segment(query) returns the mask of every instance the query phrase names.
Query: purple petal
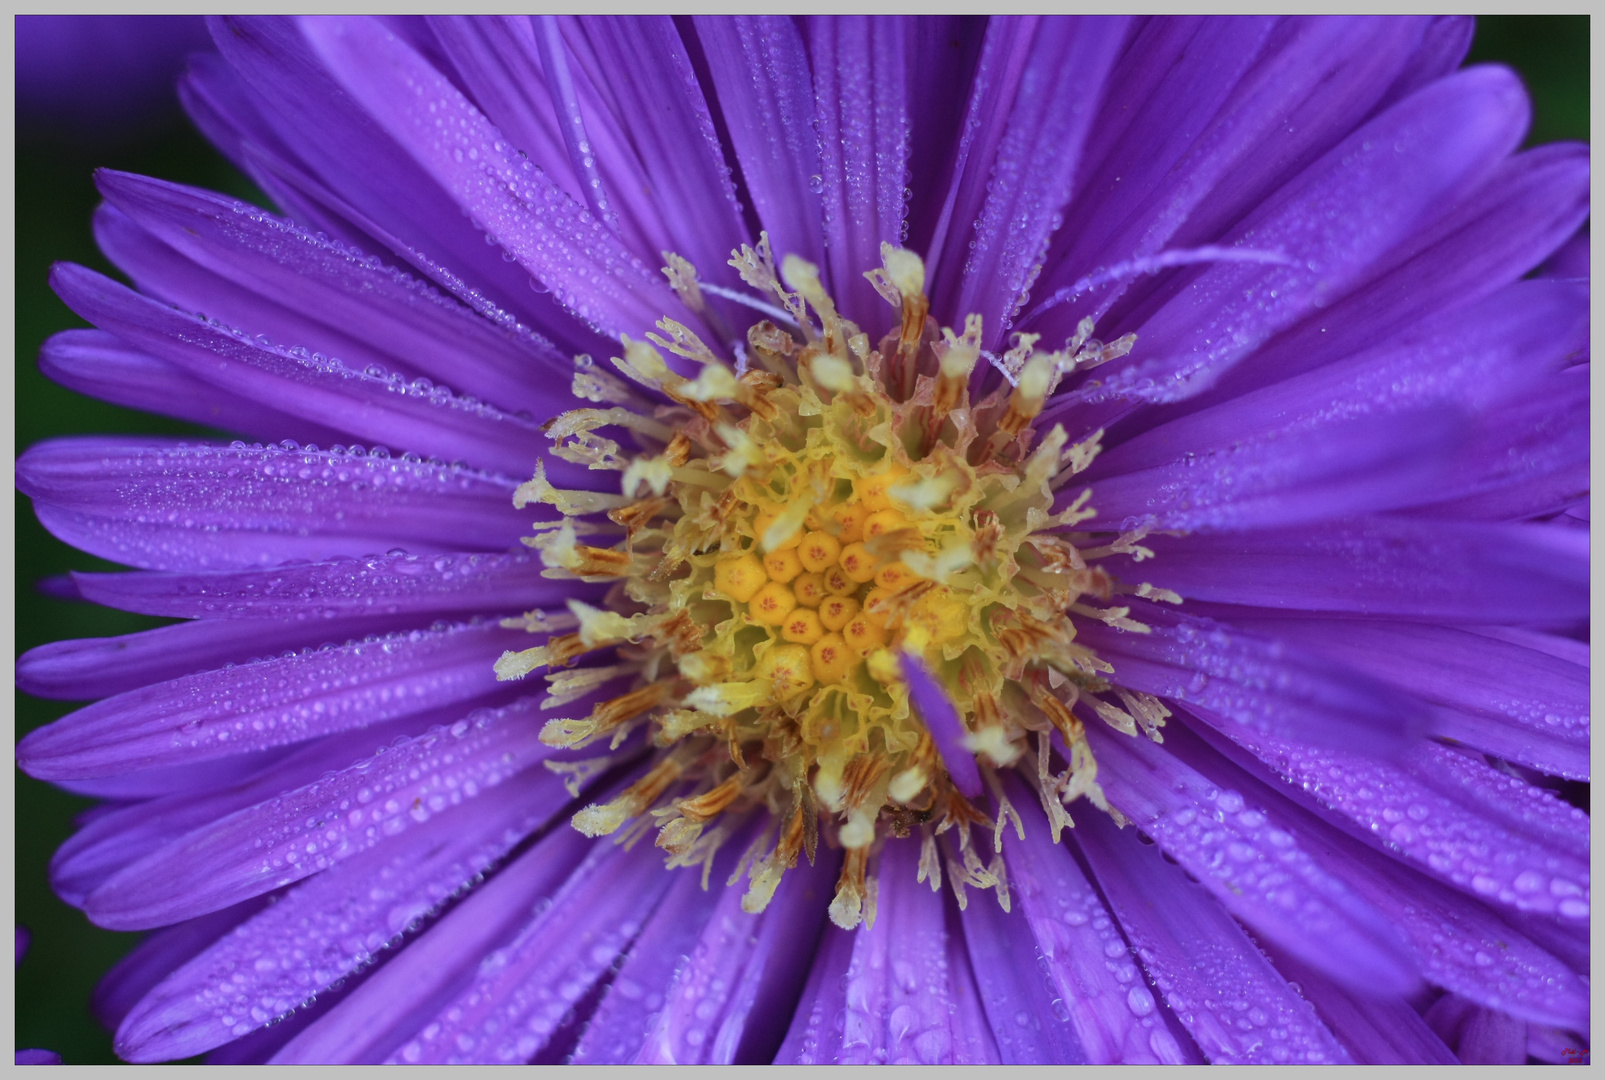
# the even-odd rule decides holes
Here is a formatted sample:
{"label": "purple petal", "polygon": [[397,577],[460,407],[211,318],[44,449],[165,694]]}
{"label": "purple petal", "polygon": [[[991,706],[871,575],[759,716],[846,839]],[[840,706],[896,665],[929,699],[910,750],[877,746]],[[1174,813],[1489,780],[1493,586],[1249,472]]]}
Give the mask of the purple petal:
{"label": "purple petal", "polygon": [[1423,871],[1487,902],[1580,924],[1588,919],[1588,815],[1456,751],[1431,744],[1424,745],[1409,765],[1403,767],[1340,751],[1321,749],[1268,736],[1234,731],[1235,736],[1297,790],[1289,797],[1321,807],[1377,847],[1418,865]]}
{"label": "purple petal", "polygon": [[470,216],[579,318],[607,333],[642,332],[664,314],[684,309],[666,283],[537,169],[520,159],[495,129],[440,73],[381,25],[366,19],[303,20],[301,30],[344,88]]}
{"label": "purple petal", "polygon": [[[213,102],[229,108],[229,123],[247,123],[247,171],[267,175],[270,194],[289,188],[299,193],[293,205],[320,210],[314,220],[337,234],[357,229],[356,243],[371,250],[387,248],[401,255],[469,306],[499,322],[516,319],[514,312],[551,333],[567,350],[594,351],[600,344],[550,296],[530,291],[527,270],[502,259],[500,250],[484,243],[484,233],[463,217],[459,204],[336,82],[296,21],[279,18],[238,17],[212,20],[213,36],[228,65],[212,72],[216,81],[235,85],[211,95]],[[354,71],[338,70],[336,74],[349,78]],[[238,106],[242,101],[251,107],[247,115]]]}
{"label": "purple petal", "polygon": [[[569,1058],[576,1063],[622,1064],[630,1062],[647,1046],[650,1019],[669,1011],[668,999],[677,976],[708,925],[744,889],[725,884],[736,861],[753,836],[744,829],[721,847],[708,875],[712,885],[705,889],[696,870],[672,875],[671,885],[630,948],[616,977],[608,987]],[[694,1015],[688,1045],[694,1050],[703,1046],[711,1032]],[[710,1017],[714,1009],[710,1004],[702,1014]]]}
{"label": "purple petal", "polygon": [[1379,853],[1279,796],[1287,786],[1241,749],[1221,740],[1217,746],[1233,763],[1213,754],[1206,763],[1211,779],[1241,789],[1248,797],[1279,805],[1279,822],[1299,845],[1322,851],[1324,864],[1361,898],[1381,910],[1408,942],[1425,979],[1484,1005],[1529,1021],[1580,1030],[1586,1027],[1589,1008],[1586,985],[1562,962],[1478,902]]}
{"label": "purple petal", "polygon": [[1437,405],[1481,414],[1536,390],[1588,336],[1587,289],[1574,283],[1528,282],[1507,287],[1472,311],[1456,311],[1429,319],[1405,332],[1319,368],[1165,423],[1107,450],[1088,470],[1089,482],[1186,460],[1186,455],[1219,448],[1229,449],[1242,439],[1285,439],[1299,433],[1327,431],[1334,422],[1366,417],[1391,419]]}
{"label": "purple petal", "polygon": [[178,921],[221,908],[305,878],[428,821],[434,815],[490,789],[551,754],[538,739],[539,717],[530,698],[512,706],[433,730],[340,771],[204,826],[119,871],[88,898],[85,910],[97,924],[116,929],[140,929]]}
{"label": "purple petal", "polygon": [[820,196],[829,288],[842,312],[874,333],[892,322],[888,309],[862,274],[881,265],[880,244],[899,245],[906,208],[904,194],[910,130],[906,97],[907,27],[901,18],[882,16],[816,17],[808,23],[809,52],[814,75],[815,119],[822,190]]}
{"label": "purple petal", "polygon": [[568,1015],[626,952],[674,879],[663,867],[661,853],[645,844],[626,850],[606,841],[594,844],[585,862],[570,876],[550,902],[513,940],[483,959],[473,980],[412,1039],[391,1055],[390,1063],[521,1063],[534,1059],[555,1033],[567,1025]]}
{"label": "purple petal", "polygon": [[590,168],[571,158],[566,144],[564,119],[560,119],[539,60],[539,52],[529,16],[428,16],[428,25],[435,39],[448,56],[464,88],[491,122],[577,202],[590,202],[593,214],[605,222],[609,219],[596,203],[600,182],[594,161]]}
{"label": "purple petal", "polygon": [[1441,998],[1427,1010],[1424,1019],[1454,1051],[1461,1064],[1524,1065],[1527,1061],[1527,1025],[1515,1018],[1497,1010],[1480,1007],[1475,1003],[1451,993]]}
{"label": "purple petal", "polygon": [[967,732],[956,708],[940,685],[917,657],[905,650],[901,657],[904,677],[908,687],[910,700],[931,736],[942,762],[957,789],[971,800],[982,795],[981,781],[974,755],[963,743]]}
{"label": "purple petal", "polygon": [[34,500],[39,519],[59,538],[93,554],[149,570],[211,570],[275,565],[287,561],[363,555],[399,548],[430,555],[465,548],[505,551],[527,527],[526,516],[512,507],[513,480],[458,466],[433,465],[353,451],[289,451],[279,447],[218,446],[89,437],[57,440],[32,447],[17,463],[17,486]]}
{"label": "purple petal", "polygon": [[1119,394],[1152,401],[1178,401],[1203,390],[1273,333],[1360,285],[1370,264],[1410,235],[1447,197],[1478,184],[1519,139],[1527,120],[1525,95],[1510,72],[1484,67],[1434,83],[1360,129],[1232,230],[1230,245],[1282,252],[1298,261],[1291,266],[1225,262],[1199,273],[1184,292],[1137,327],[1146,360],[1127,364],[1098,380],[1102,386],[1077,393],[1088,401]]}
{"label": "purple petal", "polygon": [[54,382],[97,399],[214,428],[257,437],[304,440],[330,445],[343,438],[338,430],[290,414],[198,379],[178,366],[131,347],[112,335],[99,330],[71,329],[47,339],[39,356],[40,371]]}
{"label": "purple petal", "polygon": [[840,1029],[823,1031],[815,1055],[842,1064],[977,1064],[957,1057],[947,985],[955,974],[948,966],[943,896],[916,879],[920,855],[919,839],[888,840],[880,854],[876,921],[854,933],[852,955],[844,976],[845,1014]]}
{"label": "purple petal", "polygon": [[1283,526],[1408,506],[1434,498],[1452,483],[1457,451],[1467,440],[1469,423],[1444,408],[1400,416],[1343,418],[1294,432],[1259,436],[1244,431],[1228,448],[1191,448],[1184,457],[1164,465],[1108,477],[1098,482],[1095,493],[1100,522],[1123,531],[1144,524],[1163,530],[1231,531]]}
{"label": "purple petal", "polygon": [[291,657],[258,661],[189,676],[100,701],[29,734],[17,747],[20,767],[39,778],[93,777],[196,762],[280,746],[466,701],[496,691],[493,661],[506,649],[527,646],[529,636],[491,623],[401,634]]}
{"label": "purple petal", "polygon": [[1313,166],[1352,133],[1410,68],[1412,51],[1419,46],[1425,21],[1417,17],[1374,16],[1309,16],[1281,19],[1258,64],[1222,111],[1216,136],[1205,143],[1209,153],[1188,164],[1213,179],[1207,198],[1191,211],[1171,246],[1188,247],[1209,242]]}
{"label": "purple petal", "polygon": [[84,598],[125,610],[172,617],[334,619],[368,613],[387,615],[409,612],[512,612],[550,606],[583,593],[571,583],[542,578],[540,560],[527,555],[445,554],[430,557],[392,555],[288,565],[272,569],[195,573],[133,572],[118,574],[74,574],[73,579]]}
{"label": "purple petal", "polygon": [[1540,384],[1530,397],[1495,411],[1480,422],[1470,445],[1458,455],[1457,466],[1437,494],[1441,498],[1425,510],[1436,515],[1487,520],[1511,520],[1547,515],[1562,510],[1589,491],[1589,364],[1566,369]]}
{"label": "purple petal", "polygon": [[555,893],[595,844],[571,828],[559,827],[501,870],[352,992],[350,996],[284,1046],[272,1060],[285,1064],[378,1063],[413,1036],[473,978],[481,962],[532,918],[531,913]]}
{"label": "purple petal", "polygon": [[514,476],[531,473],[539,453],[540,425],[422,380],[391,379],[382,370],[361,371],[296,346],[280,347],[184,313],[141,296],[93,272],[68,264],[57,264],[52,273],[52,286],[79,315],[219,388],[244,396],[273,400],[309,420],[368,439],[393,440],[409,449],[451,459],[461,458]]}
{"label": "purple petal", "polygon": [[1543,269],[1544,276],[1564,278],[1588,278],[1590,274],[1590,234],[1586,232],[1579,232],[1551,256]]}
{"label": "purple petal", "polygon": [[101,978],[89,1009],[101,1023],[114,1030],[133,1007],[161,981],[262,908],[269,899],[259,897],[149,934]]}
{"label": "purple petal", "polygon": [[1287,829],[1281,800],[1249,803],[1238,791],[1220,788],[1180,759],[1176,748],[1190,749],[1183,730],[1167,730],[1168,752],[1143,738],[1114,734],[1097,721],[1088,725],[1087,736],[1100,766],[1098,776],[1109,802],[1153,839],[1249,928],[1348,986],[1386,992],[1410,990],[1416,982],[1415,966],[1402,940],[1380,911],[1313,859],[1312,850]]}
{"label": "purple petal", "polygon": [[[1029,297],[1050,240],[1061,220],[1060,212],[1070,198],[1087,135],[1106,87],[1106,79],[1128,32],[1125,18],[1103,17],[1087,20],[1047,19],[1036,28],[1012,98],[994,100],[982,122],[1005,128],[994,159],[968,161],[968,167],[988,170],[985,201],[974,216],[975,230],[957,293],[941,296],[946,310],[981,314],[988,346],[999,342]],[[960,224],[973,219],[956,213],[954,247],[963,239]]]}
{"label": "purple petal", "polygon": [[1377,516],[1305,527],[1236,534],[1196,535],[1177,540],[1151,536],[1147,542],[1158,555],[1144,577],[1189,599],[1270,607],[1362,612],[1376,615],[1466,621],[1555,623],[1587,616],[1587,535],[1543,526],[1487,525]]}
{"label": "purple petal", "polygon": [[[1275,40],[1276,19],[1265,17],[1219,19],[1186,17],[1150,20],[1140,27],[1112,70],[1100,113],[1088,135],[1086,175],[1066,222],[1044,264],[1043,285],[1077,279],[1115,259],[1156,254],[1198,201],[1207,195],[1220,176],[1311,81],[1331,67],[1346,73],[1353,67],[1338,67],[1340,57],[1347,59],[1355,37],[1350,28],[1319,23],[1291,48],[1265,55],[1267,40]],[[1043,324],[1056,329],[1111,305],[1126,286],[1119,284],[1090,298],[1075,300]],[[1221,111],[1230,93],[1235,107]],[[1274,82],[1276,95],[1265,92]]]}
{"label": "purple petal", "polygon": [[1242,633],[1226,625],[1134,601],[1131,610],[1152,632],[1130,633],[1087,620],[1078,627],[1078,638],[1115,667],[1114,679],[1124,687],[1207,708],[1228,716],[1237,725],[1302,741],[1347,746],[1363,745],[1378,753],[1399,753],[1425,729],[1425,713],[1410,699],[1341,665],[1286,646],[1273,638]]}
{"label": "purple petal", "polygon": [[835,1024],[846,1008],[846,976],[855,948],[856,935],[833,925],[826,925],[811,955],[811,965],[807,980],[792,1016],[792,1023],[772,1062],[781,1065],[817,1065],[834,1063],[843,1036]]}
{"label": "purple petal", "polygon": [[814,115],[808,54],[795,22],[785,16],[695,16],[696,33],[702,43],[718,102],[729,128],[732,145],[762,227],[768,232],[773,250],[782,257],[789,252],[822,266],[825,262],[820,195],[810,188],[810,177],[821,176],[820,149],[811,129]]}
{"label": "purple petal", "polygon": [[[1145,849],[1129,831],[1116,829],[1104,814],[1090,813],[1073,834],[1099,884],[1164,1001],[1178,1017],[1211,1063],[1330,1063],[1347,1061],[1350,1057],[1305,1002],[1272,967],[1223,907],[1203,887],[1188,881],[1182,869],[1167,865],[1150,843]],[[1137,982],[1127,993],[1133,1011],[1153,1011],[1154,995]]]}
{"label": "purple petal", "polygon": [[293,749],[243,756],[253,767],[247,772],[231,777],[225,768],[242,757],[203,763],[222,778],[212,784],[193,783],[187,788],[175,786],[130,805],[105,807],[58,849],[51,862],[51,886],[64,901],[82,908],[88,896],[119,870],[190,832],[374,755],[439,723],[450,723],[462,717],[466,707],[459,705],[411,715],[390,723],[334,734]]}
{"label": "purple petal", "polygon": [[[518,404],[543,391],[541,374],[565,376],[571,365],[553,344],[532,333],[499,328],[409,275],[360,256],[281,219],[210,193],[105,169],[96,176],[99,189],[125,218],[120,234],[136,227],[170,250],[166,260],[142,275],[102,240],[101,247],[147,291],[187,310],[203,310],[213,317],[296,344],[345,357],[358,367],[374,362],[446,380],[482,398]],[[174,267],[173,251],[184,257]]]}
{"label": "purple petal", "polygon": [[987,122],[994,114],[1001,114],[1013,99],[1032,44],[1036,19],[1002,15],[988,19],[948,179],[948,189],[925,256],[929,280],[927,288],[937,313],[954,310],[950,299],[962,285],[960,251],[968,243],[971,224],[977,220],[987,195],[985,187],[1007,125]]}
{"label": "purple petal", "polygon": [[52,1050],[33,1048],[28,1049],[19,1049],[15,1051],[15,1065],[21,1066],[36,1065],[57,1065],[62,1064],[61,1055]]}
{"label": "purple petal", "polygon": [[[1204,407],[1373,348],[1376,343],[1418,337],[1421,323],[1441,320],[1440,313],[1452,307],[1469,323],[1486,317],[1477,303],[1503,290],[1545,256],[1587,216],[1589,164],[1584,148],[1560,144],[1536,148],[1503,161],[1489,181],[1376,265],[1364,286],[1326,309],[1318,310],[1227,373],[1215,388],[1180,406],[1184,412]],[[1446,363],[1436,372],[1439,378],[1456,375],[1456,367]],[[1155,419],[1168,419],[1173,410],[1155,411]],[[1551,332],[1547,330],[1535,340],[1548,343]],[[1420,388],[1420,383],[1399,388],[1399,392]]]}
{"label": "purple petal", "polygon": [[[1319,653],[1463,716],[1486,718],[1492,734],[1504,728],[1499,751],[1531,743],[1530,754],[1564,755],[1569,749],[1586,761],[1590,730],[1588,669],[1585,665],[1551,656],[1519,643],[1501,641],[1459,629],[1367,619],[1315,619],[1298,617],[1298,613],[1240,611],[1224,607],[1214,609],[1237,626]],[[1456,721],[1457,731],[1467,722]]]}
{"label": "purple petal", "polygon": [[417,615],[294,622],[271,620],[198,620],[117,637],[70,640],[48,643],[23,654],[17,661],[17,687],[38,697],[72,700],[92,700],[134,690],[144,686],[302,646],[341,643],[373,633],[412,628],[420,621]]}
{"label": "purple petal", "polygon": [[[618,130],[618,154],[597,153],[605,169],[616,174],[609,187],[626,212],[647,203],[662,224],[644,231],[649,253],[669,250],[690,259],[702,278],[737,287],[741,282],[728,263],[735,246],[749,239],[707,103],[693,73],[690,58],[671,19],[664,14],[622,19],[610,16],[578,16],[568,25],[578,32],[565,34],[566,42],[594,88],[587,104],[595,113],[606,112]],[[632,72],[629,79],[612,78],[613,69],[622,66]]]}
{"label": "purple petal", "polygon": [[[725,888],[702,933],[662,993],[662,1006],[656,1021],[649,1025],[637,1062],[729,1064],[769,1061],[783,1036],[817,939],[839,862],[823,852],[815,864],[802,862],[786,874],[765,912],[753,917],[741,910],[742,888]],[[599,1011],[598,1025],[614,997],[622,996],[631,1002],[629,1014],[639,1030],[642,1012],[655,1006],[656,992],[643,999],[625,983],[626,969]],[[575,1053],[575,1061],[601,1060],[601,1056],[585,1052],[594,1039],[590,1030]]]}
{"label": "purple petal", "polygon": [[1269,953],[1278,970],[1292,981],[1341,1043],[1358,1063],[1380,1065],[1413,1064],[1455,1064],[1459,1061],[1403,997],[1375,996],[1346,990],[1315,970],[1272,948]]}
{"label": "purple petal", "polygon": [[1431,82],[1449,75],[1462,64],[1471,45],[1475,28],[1474,18],[1463,15],[1431,16],[1419,42],[1398,79],[1387,91],[1377,109],[1384,109]]}
{"label": "purple petal", "polygon": [[[1055,1000],[1054,1013],[1066,1010],[1089,1063],[1182,1063],[1196,1060],[1170,1030],[1171,1018],[1158,1007],[1142,985],[1142,976],[1107,909],[1069,850],[1055,843],[1036,794],[1028,790],[1015,772],[1004,775],[1004,790],[1025,820],[1024,839],[1006,828],[1002,838],[1009,885],[1036,942],[1037,964]],[[1012,1019],[1001,1009],[992,1014],[994,1030]],[[983,896],[977,905],[991,902]]]}
{"label": "purple petal", "polygon": [[[977,985],[979,995],[1003,1064],[1083,1064],[1089,1061],[1070,1010],[1049,973],[1021,960],[1039,953],[1032,926],[1017,912],[1005,912],[988,896],[980,896],[968,903],[960,916],[961,936]],[[1073,898],[1083,903],[1066,913],[1073,920],[1093,919],[1093,928],[1108,932],[1109,916],[1100,904],[1085,905],[1086,897],[1079,892]],[[1111,937],[1090,942],[1095,958],[1107,944],[1120,944]],[[1045,823],[1031,815],[1029,829],[1046,828]],[[1167,1049],[1162,1041],[1150,1047],[1157,1053]],[[1087,930],[1077,931],[1085,938]]]}
{"label": "purple petal", "polygon": [[385,950],[395,948],[421,922],[531,831],[539,828],[567,803],[560,778],[541,769],[523,774],[454,809],[442,813],[404,837],[353,856],[301,884],[169,976],[137,1005],[118,1028],[118,1055],[135,1062],[180,1059],[202,1053],[278,1019],[370,964]]}

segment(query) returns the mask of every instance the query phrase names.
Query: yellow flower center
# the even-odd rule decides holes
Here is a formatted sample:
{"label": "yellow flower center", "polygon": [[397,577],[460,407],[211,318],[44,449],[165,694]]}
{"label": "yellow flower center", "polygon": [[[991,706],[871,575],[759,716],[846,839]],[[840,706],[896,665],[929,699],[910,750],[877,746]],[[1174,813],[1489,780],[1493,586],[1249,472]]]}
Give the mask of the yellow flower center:
{"label": "yellow flower center", "polygon": [[[751,879],[744,907],[758,912],[800,854],[814,859],[820,836],[848,852],[831,917],[849,928],[865,917],[864,864],[879,835],[925,829],[924,869],[941,879],[935,835],[952,830],[947,861],[956,881],[996,889],[1008,904],[1001,864],[983,865],[968,830],[995,825],[952,781],[953,754],[972,755],[1002,808],[1007,803],[992,771],[1027,759],[1058,827],[1070,823],[1061,805],[1083,794],[1104,805],[1082,728],[1071,707],[1080,699],[1129,734],[1141,724],[1156,739],[1164,707],[1119,691],[1128,709],[1101,700],[1110,667],[1077,642],[1072,611],[1141,631],[1124,607],[1100,607],[1123,589],[1089,558],[1112,548],[1080,528],[1093,517],[1086,490],[1069,499],[1059,492],[1096,455],[1099,433],[1072,447],[1058,425],[1038,439],[1031,424],[1062,373],[1124,353],[1132,339],[1101,346],[1085,322],[1064,352],[1040,353],[1028,334],[1000,361],[1015,383],[972,403],[970,377],[980,355],[981,320],[970,316],[961,336],[929,319],[918,257],[887,246],[884,267],[867,275],[902,317],[878,347],[836,311],[811,265],[789,257],[777,276],[764,239],[731,259],[749,285],[778,299],[792,332],[767,319],[749,329],[744,370],[734,370],[685,327],[665,318],[649,343],[627,341],[617,369],[675,403],[651,409],[627,386],[581,359],[575,393],[616,407],[573,410],[550,425],[558,457],[623,472],[620,496],[554,489],[541,467],[515,500],[555,505],[565,517],[533,538],[553,576],[618,582],[605,609],[571,602],[573,632],[499,661],[498,676],[513,679],[544,666],[559,701],[616,681],[629,688],[580,718],[551,721],[541,735],[551,745],[578,748],[607,737],[615,749],[643,724],[660,756],[643,778],[618,797],[576,814],[574,826],[594,836],[655,826],[672,865],[704,864],[740,821],[760,813],[769,823],[742,866]],[[938,739],[911,699],[906,664],[920,665],[954,705],[964,730]],[[703,302],[691,267],[671,256],[669,278],[694,309]],[[621,664],[563,671],[580,653],[618,645]],[[1071,755],[1063,776],[1050,773],[1049,734],[1056,729]],[[619,428],[652,451],[632,457],[597,430]],[[701,364],[694,380],[673,372],[657,346]],[[549,633],[557,624],[534,613],[511,624]],[[585,544],[580,537],[612,534],[611,546]],[[1142,553],[1129,535],[1112,547]]]}

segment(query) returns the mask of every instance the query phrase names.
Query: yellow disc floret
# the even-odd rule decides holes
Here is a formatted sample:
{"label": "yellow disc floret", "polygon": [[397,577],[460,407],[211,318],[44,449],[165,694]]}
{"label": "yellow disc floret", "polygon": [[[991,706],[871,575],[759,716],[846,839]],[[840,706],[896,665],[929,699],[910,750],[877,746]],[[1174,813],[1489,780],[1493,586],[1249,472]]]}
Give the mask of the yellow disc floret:
{"label": "yellow disc floret", "polygon": [[719,560],[716,565],[714,585],[717,591],[741,603],[749,601],[769,580],[762,563],[754,555],[746,554]]}
{"label": "yellow disc floret", "polygon": [[[1156,699],[1124,690],[1106,702],[1108,666],[1075,640],[1072,610],[1142,633],[1125,608],[1103,606],[1122,588],[1094,562],[1108,552],[1149,554],[1131,536],[1087,533],[1087,497],[1063,486],[1096,453],[1096,436],[1073,448],[1060,427],[1038,437],[1032,426],[1056,380],[1085,354],[1106,360],[1120,348],[1089,341],[1086,321],[1065,353],[1037,353],[1028,333],[997,363],[1010,377],[979,401],[970,401],[971,372],[983,354],[980,318],[966,318],[962,337],[930,320],[918,257],[887,247],[885,269],[870,276],[899,315],[878,344],[836,310],[810,264],[789,258],[778,272],[764,243],[731,260],[745,282],[772,293],[793,330],[765,320],[749,329],[742,365],[732,368],[685,326],[665,318],[650,341],[629,341],[615,367],[659,397],[652,411],[635,408],[639,392],[582,365],[575,392],[619,406],[574,409],[549,425],[560,458],[595,468],[623,468],[623,494],[558,491],[540,468],[514,503],[548,502],[565,517],[533,538],[551,576],[616,581],[600,607],[574,603],[567,634],[543,618],[514,623],[550,635],[546,644],[498,660],[498,675],[512,679],[545,667],[556,705],[614,687],[586,713],[548,723],[540,738],[565,748],[642,738],[656,753],[632,786],[574,819],[590,835],[655,826],[671,865],[711,865],[715,848],[751,814],[768,817],[747,866],[746,911],[763,910],[785,871],[825,842],[847,852],[830,917],[851,928],[875,900],[864,874],[881,836],[918,830],[966,884],[1007,886],[980,860],[966,830],[989,820],[975,766],[949,773],[953,754],[977,755],[984,770],[1019,766],[1050,809],[1077,797],[1102,798],[1079,714],[1154,735],[1166,712]],[[940,686],[960,715],[963,731],[927,729],[908,682],[922,673]],[[1063,775],[1053,774],[1049,734],[1057,731],[1070,755]],[[695,379],[676,373],[653,344],[701,369]],[[614,650],[591,667],[569,667],[591,649]],[[688,263],[671,261],[679,288],[696,279]]]}
{"label": "yellow disc floret", "polygon": [[752,595],[748,604],[748,611],[753,620],[765,626],[778,627],[782,625],[797,605],[795,595],[784,585],[777,582],[769,582],[759,589]]}

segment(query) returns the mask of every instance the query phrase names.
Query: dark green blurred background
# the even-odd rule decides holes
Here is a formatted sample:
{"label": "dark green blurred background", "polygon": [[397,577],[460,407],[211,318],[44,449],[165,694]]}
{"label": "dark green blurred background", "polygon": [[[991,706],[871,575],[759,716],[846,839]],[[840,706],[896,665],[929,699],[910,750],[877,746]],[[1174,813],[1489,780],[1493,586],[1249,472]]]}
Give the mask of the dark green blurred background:
{"label": "dark green blurred background", "polygon": [[[74,394],[42,378],[34,364],[41,342],[60,329],[84,325],[48,289],[45,278],[51,262],[69,260],[113,273],[92,242],[89,217],[98,200],[90,177],[93,168],[106,165],[218,190],[267,205],[261,195],[175,113],[167,123],[118,145],[90,150],[62,139],[19,134],[16,163],[16,452],[51,435],[101,432],[202,433],[202,429],[125,410]],[[50,854],[72,832],[71,818],[91,803],[16,774],[16,921],[33,932],[33,945],[16,972],[16,1046],[54,1048],[69,1063],[114,1062],[109,1035],[88,1015],[86,1004],[97,978],[138,940],[138,935],[109,933],[92,927],[80,913],[55,900],[45,881]],[[1522,74],[1535,101],[1530,143],[1589,138],[1589,24],[1587,16],[1494,16],[1481,19],[1470,59],[1505,62]],[[66,571],[113,568],[55,541],[37,523],[25,498],[16,494],[16,652],[53,640],[121,634],[161,624],[160,620],[47,598],[33,587],[39,579]],[[17,737],[76,706],[16,695]]]}

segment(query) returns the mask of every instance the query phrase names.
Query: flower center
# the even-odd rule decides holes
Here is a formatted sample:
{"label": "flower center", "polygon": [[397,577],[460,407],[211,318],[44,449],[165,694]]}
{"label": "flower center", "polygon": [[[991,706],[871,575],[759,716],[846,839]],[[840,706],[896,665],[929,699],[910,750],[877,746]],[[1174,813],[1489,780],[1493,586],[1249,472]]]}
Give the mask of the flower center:
{"label": "flower center", "polygon": [[[946,862],[958,881],[1006,892],[1000,860],[986,867],[971,846],[969,828],[995,826],[974,804],[985,782],[1006,807],[994,770],[1016,766],[1036,742],[1034,774],[1057,828],[1070,822],[1061,805],[1083,794],[1104,806],[1082,726],[1071,708],[1080,699],[1127,733],[1156,732],[1167,713],[1157,700],[1117,690],[1125,709],[1103,700],[1110,666],[1077,642],[1072,611],[1141,632],[1126,608],[1101,606],[1124,590],[1095,560],[1106,553],[1137,551],[1134,534],[1111,543],[1079,529],[1094,516],[1088,492],[1060,493],[1097,452],[1099,433],[1071,447],[1061,426],[1038,438],[1032,424],[1061,374],[1124,354],[1132,339],[1102,346],[1085,322],[1063,352],[1040,353],[1028,334],[999,363],[1014,381],[972,403],[972,375],[981,354],[978,316],[958,335],[928,318],[919,258],[889,246],[871,279],[902,320],[876,347],[836,311],[811,264],[789,257],[777,276],[764,238],[731,259],[748,284],[781,306],[747,333],[744,370],[732,370],[686,327],[665,318],[652,343],[702,365],[694,380],[673,372],[654,344],[628,341],[617,369],[675,403],[656,407],[582,358],[575,393],[616,407],[567,412],[550,426],[558,457],[623,472],[620,496],[554,489],[541,466],[515,502],[549,502],[565,516],[530,539],[553,575],[616,583],[605,609],[571,601],[575,631],[498,661],[498,676],[513,679],[545,665],[553,688],[634,683],[581,718],[550,721],[541,739],[575,749],[608,737],[615,748],[643,724],[660,756],[641,780],[612,800],[582,809],[573,824],[592,836],[655,826],[672,865],[709,864],[716,847],[754,813],[767,822],[742,864],[752,880],[743,907],[759,912],[800,854],[814,859],[820,835],[848,852],[831,917],[848,928],[865,918],[865,862],[879,834],[927,830],[922,868],[941,879],[935,836],[951,831]],[[666,273],[694,310],[704,303],[691,266],[671,255]],[[600,428],[622,428],[657,451],[630,458]],[[619,663],[560,672],[583,652],[614,648]],[[1062,776],[1049,772],[1049,737],[1057,731],[1069,761]],[[611,531],[619,541],[604,548],[581,539]],[[533,614],[511,624],[552,629]]]}

